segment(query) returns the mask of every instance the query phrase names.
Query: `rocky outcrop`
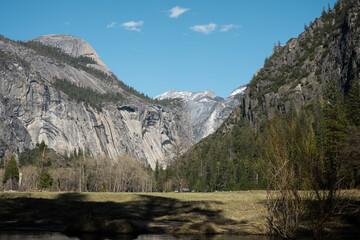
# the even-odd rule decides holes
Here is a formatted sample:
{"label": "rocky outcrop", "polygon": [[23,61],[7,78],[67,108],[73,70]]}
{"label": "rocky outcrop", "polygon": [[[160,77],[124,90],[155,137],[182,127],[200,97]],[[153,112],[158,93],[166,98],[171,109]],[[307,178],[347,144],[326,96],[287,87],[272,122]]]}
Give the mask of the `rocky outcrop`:
{"label": "rocky outcrop", "polygon": [[191,121],[193,129],[194,137],[194,142],[199,142],[203,138],[214,132],[230,114],[236,106],[240,104],[243,93],[246,87],[239,87],[232,92],[228,97],[224,99],[215,95],[215,93],[210,90],[206,90],[205,92],[198,91],[197,93],[193,92],[172,90],[160,95],[155,97],[155,99],[175,99],[177,98],[185,100],[189,106],[191,114]]}
{"label": "rocky outcrop", "polygon": [[[62,153],[68,153],[79,148],[88,150],[92,155],[107,155],[114,159],[119,155],[128,154],[155,167],[155,162],[165,163],[173,154],[173,146],[181,142],[188,146],[192,144],[192,132],[189,109],[183,101],[172,101],[166,106],[152,103],[151,99],[141,98],[141,94],[134,94],[118,84],[119,80],[106,70],[101,61],[91,47],[82,40],[77,38],[72,42],[73,37],[64,35],[53,35],[37,38],[46,44],[54,45],[75,56],[87,55],[95,58],[98,69],[103,69],[108,76],[105,81],[94,74],[67,63],[55,58],[42,55],[37,52],[22,45],[7,39],[0,39],[0,110],[1,114],[0,139],[18,153],[26,148],[31,148],[43,140],[50,147]],[[100,110],[81,100],[74,100],[53,85],[56,78],[65,79],[79,86],[90,89],[101,94],[112,93],[120,93],[123,101],[103,102]]]}

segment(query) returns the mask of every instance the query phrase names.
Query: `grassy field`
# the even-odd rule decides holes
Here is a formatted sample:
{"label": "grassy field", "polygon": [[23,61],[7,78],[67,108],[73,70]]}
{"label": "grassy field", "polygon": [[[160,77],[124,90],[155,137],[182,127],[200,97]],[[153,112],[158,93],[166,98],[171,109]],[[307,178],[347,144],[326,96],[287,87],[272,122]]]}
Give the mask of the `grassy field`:
{"label": "grassy field", "polygon": [[[0,228],[13,228],[30,227],[38,229],[62,231],[129,233],[156,233],[187,234],[266,234],[266,220],[267,210],[265,205],[266,191],[241,191],[239,192],[192,193],[103,193],[39,192],[14,192],[0,193]],[[355,198],[349,216],[341,215],[333,224],[332,230],[342,226],[344,227],[338,231],[356,230],[356,235],[358,231],[357,223],[360,219],[360,191],[355,191]],[[348,219],[349,224],[345,224]]]}
{"label": "grassy field", "polygon": [[131,221],[145,232],[182,234],[213,233],[224,233],[239,234],[243,233],[254,234],[265,234],[265,217],[266,213],[265,202],[265,191],[244,191],[238,192],[194,193],[62,193],[52,192],[0,193],[0,226],[32,226],[36,227],[47,226],[54,226],[63,227],[74,222],[80,222],[84,219],[101,219],[108,222],[119,220]]}

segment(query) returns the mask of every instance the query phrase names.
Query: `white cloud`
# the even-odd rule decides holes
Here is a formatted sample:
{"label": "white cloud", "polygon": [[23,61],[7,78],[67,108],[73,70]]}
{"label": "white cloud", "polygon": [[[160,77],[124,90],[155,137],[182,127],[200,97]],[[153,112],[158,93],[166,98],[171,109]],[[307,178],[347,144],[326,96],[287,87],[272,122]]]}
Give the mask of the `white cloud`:
{"label": "white cloud", "polygon": [[69,26],[70,24],[69,20],[68,22],[67,20],[64,24],[65,26]]}
{"label": "white cloud", "polygon": [[144,22],[142,21],[135,22],[133,21],[129,21],[131,22],[126,22],[121,24],[122,28],[123,27],[127,30],[140,32],[141,30],[141,28],[139,27],[143,26]]}
{"label": "white cloud", "polygon": [[215,30],[217,25],[213,23],[211,23],[207,25],[198,25],[190,27],[190,29],[196,32],[199,32],[205,34],[209,34]]}
{"label": "white cloud", "polygon": [[113,22],[109,24],[108,23],[107,28],[114,28],[116,24],[116,22]]}
{"label": "white cloud", "polygon": [[242,26],[240,25],[229,24],[227,25],[222,25],[221,30],[220,28],[220,32],[227,32],[233,28],[239,28]]}
{"label": "white cloud", "polygon": [[169,17],[172,18],[177,18],[182,14],[190,10],[189,8],[182,8],[178,6],[176,6],[168,11],[170,11],[170,13]]}

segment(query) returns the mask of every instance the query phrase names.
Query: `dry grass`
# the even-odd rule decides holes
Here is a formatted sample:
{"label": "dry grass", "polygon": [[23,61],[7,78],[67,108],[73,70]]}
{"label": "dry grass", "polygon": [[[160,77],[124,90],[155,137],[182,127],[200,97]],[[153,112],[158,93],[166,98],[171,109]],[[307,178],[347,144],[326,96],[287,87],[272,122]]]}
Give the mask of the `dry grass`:
{"label": "dry grass", "polygon": [[[164,223],[170,223],[162,229],[166,232],[178,233],[193,232],[195,228],[205,232],[230,233],[240,233],[263,234],[264,232],[266,208],[264,204],[266,191],[243,191],[241,192],[192,193],[76,193],[42,192],[23,192],[0,193],[0,200],[4,201],[3,210],[13,212],[13,221],[18,221],[17,217],[24,216],[23,212],[20,205],[28,206],[27,199],[32,201],[33,208],[36,208],[37,199],[46,205],[45,210],[50,213],[43,216],[37,216],[38,210],[27,211],[26,219],[37,218],[48,218],[55,217],[57,222],[65,222],[68,220],[57,212],[56,205],[60,205],[64,208],[61,211],[67,214],[70,219],[72,214],[86,215],[90,205],[94,215],[109,219],[124,218],[143,221],[151,221],[155,227]],[[16,204],[17,201],[20,208],[11,207],[10,209],[4,209],[5,204]],[[0,219],[4,220],[4,216],[0,215]],[[76,201],[76,210],[73,210]]]}
{"label": "dry grass", "polygon": [[[25,226],[37,224],[68,224],[72,221],[80,221],[89,218],[89,214],[98,220],[108,222],[127,220],[136,224],[146,232],[181,234],[185,233],[198,234],[211,233],[244,234],[266,234],[266,220],[267,210],[265,205],[266,191],[240,191],[238,192],[194,193],[76,193],[42,192],[22,192],[0,193],[0,225],[11,224],[18,226]],[[360,191],[352,191],[352,201],[360,204]],[[350,212],[359,211],[358,204]]]}
{"label": "dry grass", "polygon": [[[221,212],[226,222],[223,226],[227,229],[232,229],[232,231],[236,231],[234,227],[241,231],[252,233],[261,234],[265,233],[265,217],[267,213],[265,205],[266,191],[241,191],[239,192],[227,192],[205,193],[153,193],[149,194],[152,195],[177,199],[183,202],[197,202],[196,206],[204,210],[209,208],[215,211]],[[175,219],[179,217],[186,217],[195,221],[202,221],[207,220],[202,216],[196,215],[196,213],[193,212],[189,213],[184,213],[179,216],[164,216],[164,219]],[[238,228],[239,223],[243,227]],[[231,222],[234,224],[226,224]]]}

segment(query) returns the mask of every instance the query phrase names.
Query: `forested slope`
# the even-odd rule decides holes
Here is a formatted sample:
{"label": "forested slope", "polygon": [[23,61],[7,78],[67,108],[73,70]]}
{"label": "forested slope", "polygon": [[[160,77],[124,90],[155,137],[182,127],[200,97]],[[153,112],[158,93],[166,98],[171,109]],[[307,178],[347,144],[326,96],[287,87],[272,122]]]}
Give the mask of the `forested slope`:
{"label": "forested slope", "polygon": [[[359,88],[360,68],[360,2],[352,0],[340,0],[335,4],[334,9],[323,10],[322,16],[309,24],[298,38],[290,39],[285,46],[275,46],[273,55],[266,59],[264,67],[255,74],[248,86],[241,106],[235,110],[215,133],[201,141],[179,159],[173,163],[169,175],[176,176],[181,173],[183,179],[182,183],[195,190],[220,190],[264,188],[267,183],[266,176],[272,153],[278,158],[285,158],[305,162],[305,154],[310,154],[314,162],[323,164],[320,168],[326,173],[332,172],[328,168],[332,168],[339,176],[340,172],[344,178],[343,187],[353,187],[359,184],[359,162],[360,136],[359,132],[360,106],[360,92]],[[301,178],[300,169],[296,174]],[[315,152],[304,153],[310,149]],[[322,179],[324,185],[328,180]]]}

